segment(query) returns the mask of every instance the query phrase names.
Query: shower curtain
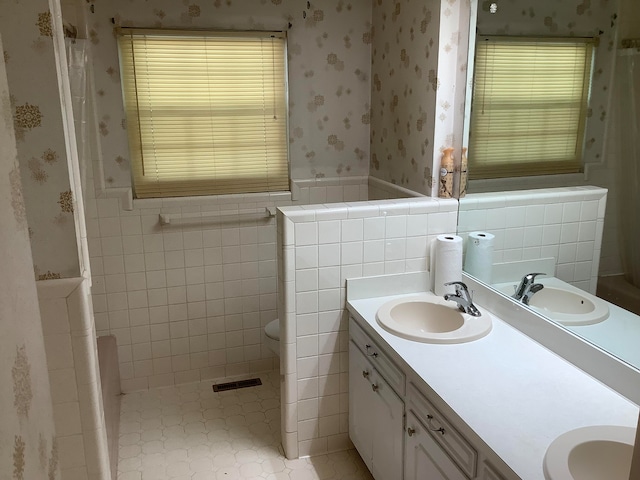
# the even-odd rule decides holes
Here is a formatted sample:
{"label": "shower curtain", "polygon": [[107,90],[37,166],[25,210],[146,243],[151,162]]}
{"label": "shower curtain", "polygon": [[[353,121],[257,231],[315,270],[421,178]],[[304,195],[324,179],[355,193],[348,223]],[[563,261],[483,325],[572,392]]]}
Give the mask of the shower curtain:
{"label": "shower curtain", "polygon": [[88,59],[88,47],[87,40],[81,39],[73,39],[65,38],[65,44],[66,50],[74,120],[81,178],[81,183],[84,195],[86,196],[87,174],[87,166],[90,159],[91,150],[88,135],[89,133],[87,121],[88,115],[87,111],[88,87],[87,75]]}
{"label": "shower curtain", "polygon": [[616,77],[618,80],[617,88],[618,98],[618,146],[619,158],[617,164],[617,175],[619,214],[621,259],[627,281],[640,288],[640,132],[640,49],[622,49],[618,52]]}

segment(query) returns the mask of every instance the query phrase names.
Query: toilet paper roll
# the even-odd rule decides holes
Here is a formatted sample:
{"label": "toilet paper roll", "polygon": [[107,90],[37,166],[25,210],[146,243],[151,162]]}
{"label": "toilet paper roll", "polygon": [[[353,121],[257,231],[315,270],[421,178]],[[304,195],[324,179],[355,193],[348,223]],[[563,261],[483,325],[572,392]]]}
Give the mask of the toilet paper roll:
{"label": "toilet paper roll", "polygon": [[434,293],[437,295],[443,295],[446,293],[455,293],[454,287],[445,287],[443,284],[454,281],[461,281],[462,273],[463,241],[461,237],[454,235],[440,235],[433,241],[432,250],[432,267],[431,271],[434,281]]}
{"label": "toilet paper roll", "polygon": [[485,232],[471,232],[468,237],[464,262],[464,271],[475,277],[479,280],[490,285],[492,278],[493,254],[495,235]]}

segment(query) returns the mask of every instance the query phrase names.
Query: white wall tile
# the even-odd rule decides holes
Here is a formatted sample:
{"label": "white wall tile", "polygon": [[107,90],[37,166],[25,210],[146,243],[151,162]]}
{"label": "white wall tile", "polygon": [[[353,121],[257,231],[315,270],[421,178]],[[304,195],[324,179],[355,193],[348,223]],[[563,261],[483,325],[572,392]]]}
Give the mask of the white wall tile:
{"label": "white wall tile", "polygon": [[120,217],[120,224],[122,235],[128,236],[131,235],[142,235],[142,226],[140,216],[132,216]]}
{"label": "white wall tile", "polygon": [[407,237],[422,236],[426,236],[428,233],[428,222],[429,214],[418,214],[416,215],[411,215],[408,219],[406,227],[406,233]]}
{"label": "white wall tile", "polygon": [[588,221],[597,220],[598,216],[599,202],[596,200],[591,200],[589,201],[583,201],[581,205],[580,221]]}
{"label": "white wall tile", "polygon": [[322,290],[318,291],[318,311],[331,311],[336,310],[342,307],[341,302],[340,291],[337,287],[336,289],[332,289]]}
{"label": "white wall tile", "polygon": [[[319,266],[318,260],[318,255],[319,247],[315,246],[303,246],[295,248],[295,262],[296,268],[314,268]],[[332,260],[338,262],[339,255]],[[321,246],[320,248],[326,249],[329,246]],[[328,265],[336,265],[339,263],[332,263]],[[333,253],[332,255],[324,255],[326,256],[333,257]],[[329,266],[323,263],[321,266]]]}
{"label": "white wall tile", "polygon": [[163,252],[155,252],[151,253],[145,253],[145,269],[148,271],[156,271],[165,269],[165,257]]}
{"label": "white wall tile", "polygon": [[341,222],[338,220],[332,220],[330,221],[322,221],[318,222],[318,243],[323,244],[332,243],[336,243],[340,241],[341,235]]}
{"label": "white wall tile", "polygon": [[184,248],[185,250],[196,249],[203,249],[203,234],[201,230],[196,231],[187,231],[183,232],[183,236]]}
{"label": "white wall tile", "polygon": [[523,246],[526,247],[538,246],[542,244],[543,230],[543,226],[539,225],[534,226],[529,226],[524,228],[523,235],[524,233],[523,242]]}
{"label": "white wall tile", "polygon": [[456,228],[455,229],[456,221],[455,216],[448,213],[434,213],[429,216],[429,235],[436,235],[450,233],[455,232]]}
{"label": "white wall tile", "polygon": [[577,243],[569,243],[567,244],[563,244],[559,246],[559,249],[557,261],[559,263],[573,263],[576,261]]}
{"label": "white wall tile", "polygon": [[525,226],[542,226],[544,223],[545,205],[531,205],[526,207]]}
{"label": "white wall tile", "polygon": [[578,241],[585,242],[591,241],[595,241],[596,237],[597,229],[597,221],[586,221],[580,223],[579,231],[578,236]]}
{"label": "white wall tile", "polygon": [[341,244],[341,257],[340,263],[341,265],[362,264],[363,260],[363,242],[347,242]]}
{"label": "white wall tile", "polygon": [[185,250],[185,267],[200,267],[204,266],[204,253],[203,249],[193,249],[189,250]]}
{"label": "white wall tile", "polygon": [[101,251],[103,256],[114,255],[123,255],[123,250],[122,237],[118,236],[112,237],[101,237]]}
{"label": "white wall tile", "polygon": [[309,291],[318,290],[318,269],[303,269],[296,272],[296,292],[302,292]]}
{"label": "white wall tile", "polygon": [[562,221],[564,223],[577,222],[580,220],[581,208],[581,202],[569,202],[563,204],[563,208]]}
{"label": "white wall tile", "polygon": [[406,238],[407,222],[407,217],[404,215],[399,215],[385,218],[385,224],[386,238]]}
{"label": "white wall tile", "polygon": [[563,208],[563,204],[550,204],[545,206],[545,212],[544,223],[545,225],[556,224],[562,223]]}
{"label": "white wall tile", "polygon": [[143,235],[143,247],[145,253],[159,252],[163,252],[164,248],[163,235],[161,234],[152,234],[150,235]]}
{"label": "white wall tile", "polygon": [[363,240],[364,230],[363,223],[363,219],[350,219],[346,220],[341,220],[341,242],[350,242],[359,241]]}
{"label": "white wall tile", "polygon": [[108,217],[99,219],[100,235],[102,237],[117,237],[122,235],[120,221],[120,217]]}
{"label": "white wall tile", "polygon": [[303,246],[310,245],[314,245],[318,243],[318,226],[316,222],[306,222],[302,223],[295,223],[295,237],[296,245]]}
{"label": "white wall tile", "polygon": [[363,219],[363,240],[377,240],[385,238],[385,217],[375,217],[373,218],[367,218]]}
{"label": "white wall tile", "polygon": [[543,245],[547,245],[556,244],[560,243],[561,225],[543,225],[543,234],[542,241]]}
{"label": "white wall tile", "polygon": [[[336,288],[340,286],[340,266],[333,266],[331,267],[324,267],[318,269],[318,289]],[[365,252],[366,255],[366,249]]]}
{"label": "white wall tile", "polygon": [[561,232],[560,241],[562,243],[569,243],[578,241],[580,223],[564,223],[561,228]]}

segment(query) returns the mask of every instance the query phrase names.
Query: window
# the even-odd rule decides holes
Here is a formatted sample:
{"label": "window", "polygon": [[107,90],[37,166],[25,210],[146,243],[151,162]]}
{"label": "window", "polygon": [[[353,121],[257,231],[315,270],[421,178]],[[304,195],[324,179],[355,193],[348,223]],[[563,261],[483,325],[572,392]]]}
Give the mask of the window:
{"label": "window", "polygon": [[582,171],[581,158],[590,87],[593,41],[585,39],[532,39],[509,37],[481,37],[477,41],[474,89],[473,93],[469,150],[469,173],[471,179],[569,173]]}
{"label": "window", "polygon": [[136,198],[260,192],[288,190],[288,163],[285,40],[282,33],[248,32],[210,32],[121,29],[119,37],[122,82],[130,145],[133,182]]}

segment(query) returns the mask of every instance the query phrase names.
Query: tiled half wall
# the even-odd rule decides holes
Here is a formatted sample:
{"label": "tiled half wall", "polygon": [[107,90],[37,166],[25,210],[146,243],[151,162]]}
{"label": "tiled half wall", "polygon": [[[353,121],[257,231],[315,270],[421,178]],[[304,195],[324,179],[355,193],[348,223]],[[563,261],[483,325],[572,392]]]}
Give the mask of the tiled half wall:
{"label": "tiled half wall", "polygon": [[602,242],[607,190],[599,187],[584,186],[494,193],[472,194],[461,200],[458,232],[464,239],[471,231],[486,231],[495,235],[494,263],[514,262],[544,258],[554,258],[556,262],[555,276],[595,295]]}
{"label": "tiled half wall", "polygon": [[456,232],[457,201],[428,198],[406,199],[282,208],[278,213],[278,310],[281,323],[281,375],[282,441],[288,458],[316,454],[348,448],[348,318],[344,307],[346,295],[345,279],[426,270],[429,242],[438,234]]}
{"label": "tiled half wall", "polygon": [[112,479],[103,404],[95,330],[91,314],[91,298],[87,279],[72,278],[36,282],[38,295],[49,375],[61,473],[63,479]]}

